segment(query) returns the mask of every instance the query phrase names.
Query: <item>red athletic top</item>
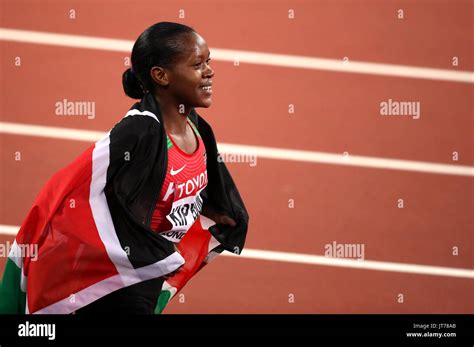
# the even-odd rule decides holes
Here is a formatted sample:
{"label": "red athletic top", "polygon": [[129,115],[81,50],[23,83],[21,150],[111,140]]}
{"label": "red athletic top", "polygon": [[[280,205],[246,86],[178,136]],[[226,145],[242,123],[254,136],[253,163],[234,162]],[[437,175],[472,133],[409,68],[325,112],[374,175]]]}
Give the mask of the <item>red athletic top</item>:
{"label": "red athletic top", "polygon": [[200,193],[207,185],[206,153],[205,146],[201,138],[199,133],[192,122],[188,118],[188,122],[192,129],[198,141],[198,146],[194,153],[189,154],[180,149],[174,142],[171,135],[166,130],[168,149],[168,164],[165,179],[152,217],[151,228],[167,239],[175,243],[179,243],[182,238],[192,225],[200,214],[202,207],[202,200]]}

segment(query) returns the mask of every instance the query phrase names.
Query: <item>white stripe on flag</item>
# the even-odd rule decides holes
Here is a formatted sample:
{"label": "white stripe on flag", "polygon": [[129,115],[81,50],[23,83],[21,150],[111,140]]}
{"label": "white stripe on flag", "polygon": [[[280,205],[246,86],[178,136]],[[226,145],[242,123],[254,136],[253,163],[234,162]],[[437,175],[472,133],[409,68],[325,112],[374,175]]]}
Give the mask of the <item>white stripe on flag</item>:
{"label": "white stripe on flag", "polygon": [[[125,250],[121,248],[115,229],[109,209],[104,189],[105,188],[110,157],[109,150],[110,138],[107,134],[105,137],[97,142],[92,153],[92,176],[90,190],[89,202],[91,210],[98,233],[106,249],[108,255],[110,259],[114,264],[119,274],[123,274],[124,281],[129,278],[128,271],[134,271],[133,267],[128,258]],[[131,283],[124,282],[127,286]]]}

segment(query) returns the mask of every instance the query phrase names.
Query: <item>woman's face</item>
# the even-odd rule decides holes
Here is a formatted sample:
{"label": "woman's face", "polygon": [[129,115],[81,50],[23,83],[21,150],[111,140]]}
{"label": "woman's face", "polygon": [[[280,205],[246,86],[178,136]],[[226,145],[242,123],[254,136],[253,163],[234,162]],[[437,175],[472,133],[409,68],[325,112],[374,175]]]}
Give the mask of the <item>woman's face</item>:
{"label": "woman's face", "polygon": [[214,72],[210,65],[210,52],[206,42],[200,35],[193,33],[186,36],[186,50],[181,58],[169,72],[168,76],[169,78],[168,92],[172,94],[177,102],[187,107],[209,107],[212,103],[212,79]]}

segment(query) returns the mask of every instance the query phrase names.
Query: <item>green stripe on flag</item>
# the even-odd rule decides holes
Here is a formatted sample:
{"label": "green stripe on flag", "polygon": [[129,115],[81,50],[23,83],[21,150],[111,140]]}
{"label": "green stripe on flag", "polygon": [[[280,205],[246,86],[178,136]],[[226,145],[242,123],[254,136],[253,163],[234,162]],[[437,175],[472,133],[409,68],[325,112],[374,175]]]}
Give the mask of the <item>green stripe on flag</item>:
{"label": "green stripe on flag", "polygon": [[162,290],[160,293],[154,313],[157,314],[161,314],[164,309],[169,302],[171,298],[171,292],[168,290]]}
{"label": "green stripe on flag", "polygon": [[26,293],[22,291],[20,286],[22,273],[20,268],[16,265],[14,261],[8,258],[6,264],[3,279],[0,285],[0,314],[25,314]]}

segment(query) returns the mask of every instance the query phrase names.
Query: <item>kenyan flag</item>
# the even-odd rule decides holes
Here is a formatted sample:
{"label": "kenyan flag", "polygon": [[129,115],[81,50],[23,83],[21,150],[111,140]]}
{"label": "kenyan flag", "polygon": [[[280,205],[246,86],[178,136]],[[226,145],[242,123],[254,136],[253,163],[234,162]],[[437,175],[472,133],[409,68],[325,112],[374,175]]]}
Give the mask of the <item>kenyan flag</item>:
{"label": "kenyan flag", "polygon": [[182,254],[177,252],[172,244],[147,227],[143,219],[138,219],[130,210],[142,211],[144,203],[153,199],[137,200],[135,192],[153,193],[147,185],[157,184],[136,177],[154,177],[149,158],[154,158],[160,152],[158,146],[151,146],[149,141],[154,135],[146,136],[156,127],[157,120],[153,113],[132,109],[122,121],[100,140],[89,148],[72,163],[54,175],[39,194],[21,227],[11,249],[0,288],[0,313],[51,313],[68,314],[116,290],[145,280],[160,277],[174,271],[186,262],[181,273],[170,279],[161,295],[157,312],[161,312],[168,301],[201,268],[210,250],[218,245],[208,232],[202,229],[199,220],[178,246]]}

